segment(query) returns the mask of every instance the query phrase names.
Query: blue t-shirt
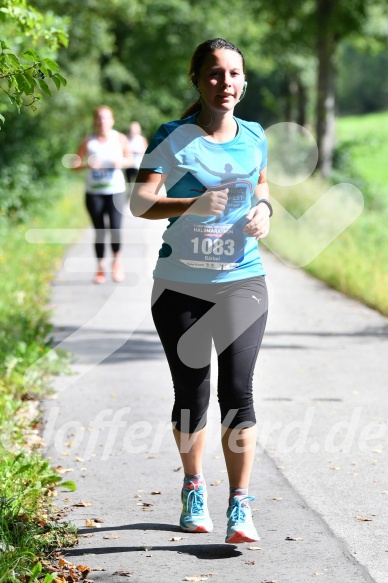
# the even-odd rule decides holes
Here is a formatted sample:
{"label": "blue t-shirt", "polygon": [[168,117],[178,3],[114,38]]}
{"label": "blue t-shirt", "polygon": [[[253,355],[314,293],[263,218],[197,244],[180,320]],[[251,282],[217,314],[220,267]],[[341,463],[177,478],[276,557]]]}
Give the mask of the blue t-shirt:
{"label": "blue t-shirt", "polygon": [[[256,239],[245,235],[242,230],[247,223],[245,218],[248,212],[257,202],[254,192],[260,173],[267,165],[267,144],[264,131],[259,124],[235,118],[239,130],[233,140],[223,143],[214,143],[205,138],[206,134],[195,122],[197,113],[182,120],[174,121],[161,125],[148,146],[140,168],[168,175],[165,184],[167,196],[173,198],[190,198],[197,197],[207,191],[228,188],[228,203],[221,217],[205,217],[192,214],[169,219],[169,224],[163,235],[163,242],[154,272],[154,277],[189,283],[211,283],[235,281],[265,274],[263,268]],[[195,213],[195,202],[189,211]]]}

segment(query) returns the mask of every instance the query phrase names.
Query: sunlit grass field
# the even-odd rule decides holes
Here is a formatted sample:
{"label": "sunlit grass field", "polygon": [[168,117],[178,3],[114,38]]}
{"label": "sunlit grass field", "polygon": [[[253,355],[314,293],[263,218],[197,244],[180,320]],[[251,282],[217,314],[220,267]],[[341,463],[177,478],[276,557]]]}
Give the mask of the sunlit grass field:
{"label": "sunlit grass field", "polygon": [[[331,228],[343,211],[341,199],[333,201],[328,205],[323,204],[324,211],[310,221],[291,221],[279,206],[279,213],[274,213],[270,234],[263,244],[293,265],[304,269],[334,288],[388,315],[388,128],[388,112],[377,114],[339,119],[337,123],[337,134],[340,143],[346,141],[346,168],[336,173],[336,181],[357,185],[365,200],[365,207],[355,220],[330,240]],[[317,201],[323,201],[325,194],[333,184],[314,176],[297,185],[286,187],[271,185],[271,193],[276,203],[280,203],[293,217],[298,218],[309,212]]]}
{"label": "sunlit grass field", "polygon": [[386,193],[388,199],[388,112],[377,113],[360,116],[348,116],[337,119],[337,136],[339,141],[351,141],[355,144],[351,149],[351,153],[352,163],[362,177],[372,184],[376,184],[383,188]]}

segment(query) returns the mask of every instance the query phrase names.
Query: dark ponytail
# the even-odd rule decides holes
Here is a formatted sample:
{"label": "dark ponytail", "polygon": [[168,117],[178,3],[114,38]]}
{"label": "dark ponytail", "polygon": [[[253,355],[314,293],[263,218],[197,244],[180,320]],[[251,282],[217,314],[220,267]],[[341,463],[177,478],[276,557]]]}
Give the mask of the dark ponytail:
{"label": "dark ponytail", "polygon": [[180,119],[183,119],[192,115],[200,111],[202,107],[200,96],[196,101],[189,105],[182,115]]}
{"label": "dark ponytail", "polygon": [[[245,72],[245,62],[244,57],[239,48],[230,42],[220,38],[216,38],[205,41],[196,48],[192,57],[189,73],[189,77],[191,84],[197,83],[200,71],[207,56],[214,51],[221,49],[226,49],[235,51],[242,57],[243,69]],[[180,119],[185,118],[201,110],[202,106],[200,95],[196,101],[189,105],[182,115]]]}

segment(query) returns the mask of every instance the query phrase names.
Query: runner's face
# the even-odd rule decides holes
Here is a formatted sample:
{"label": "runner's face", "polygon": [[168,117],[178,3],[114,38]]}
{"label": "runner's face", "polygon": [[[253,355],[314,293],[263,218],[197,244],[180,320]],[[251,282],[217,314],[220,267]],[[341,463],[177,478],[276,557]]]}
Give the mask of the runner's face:
{"label": "runner's face", "polygon": [[114,124],[114,119],[112,113],[109,109],[101,109],[96,112],[95,117],[95,124],[96,128],[99,133],[105,133],[111,130]]}
{"label": "runner's face", "polygon": [[242,58],[236,51],[225,49],[219,49],[208,55],[201,69],[198,81],[198,88],[201,94],[202,101],[209,110],[223,112],[231,110],[235,107],[242,92],[245,79]]}

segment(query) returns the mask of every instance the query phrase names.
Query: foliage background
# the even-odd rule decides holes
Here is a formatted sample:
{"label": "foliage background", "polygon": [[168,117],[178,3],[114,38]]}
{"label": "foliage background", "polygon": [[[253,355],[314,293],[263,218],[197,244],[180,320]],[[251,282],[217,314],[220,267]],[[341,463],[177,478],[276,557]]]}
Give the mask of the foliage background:
{"label": "foliage background", "polygon": [[[223,36],[240,46],[246,57],[249,88],[246,98],[238,107],[237,114],[244,118],[259,121],[265,127],[279,121],[296,120],[314,131],[317,72],[317,19],[319,0],[299,0],[291,4],[284,1],[272,4],[246,0],[230,0],[226,9],[224,0],[197,0],[193,5],[185,0],[114,0],[107,3],[100,0],[86,0],[81,4],[73,0],[33,0],[34,7],[45,15],[43,27],[52,30],[61,25],[69,35],[68,47],[56,46],[24,34],[12,35],[14,52],[20,53],[34,42],[42,56],[56,59],[67,82],[67,87],[40,102],[36,111],[26,106],[22,115],[10,108],[4,95],[0,96],[0,113],[6,113],[6,121],[0,134],[0,220],[9,217],[25,220],[41,205],[46,206],[46,185],[55,177],[64,172],[61,162],[63,154],[74,152],[82,137],[91,131],[91,113],[96,104],[106,103],[114,108],[117,128],[125,131],[131,119],[139,120],[149,138],[161,122],[178,117],[195,95],[188,81],[187,73],[192,50],[207,37]],[[383,74],[388,64],[386,0],[342,0],[338,35],[341,40],[335,52],[337,104],[337,114],[363,114],[381,110],[388,107],[388,77]],[[2,30],[3,34],[13,33],[9,25]]]}

